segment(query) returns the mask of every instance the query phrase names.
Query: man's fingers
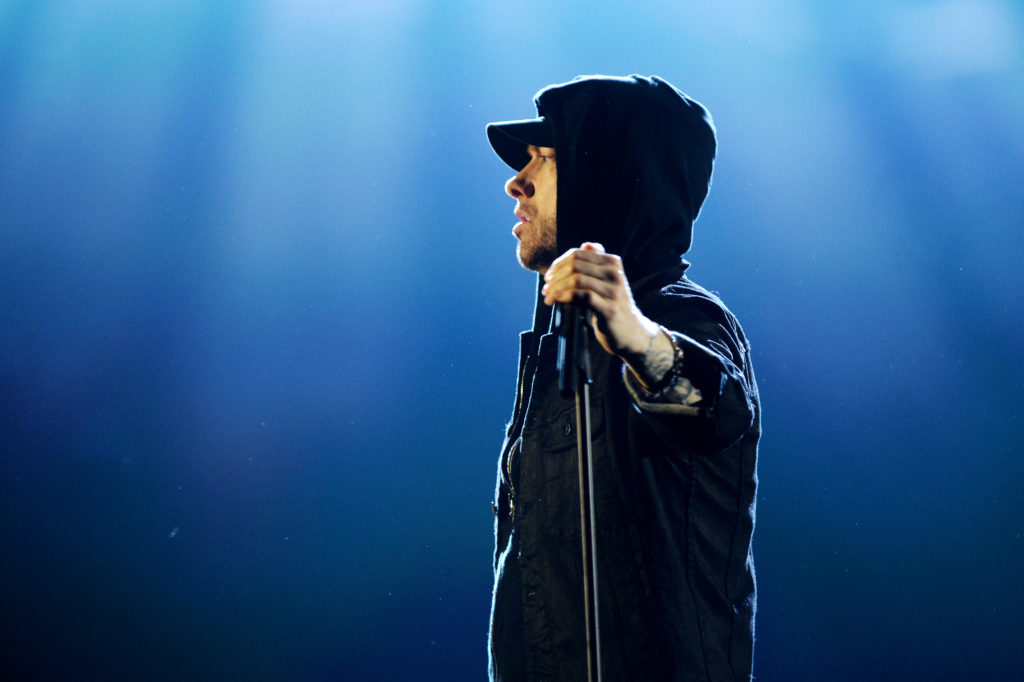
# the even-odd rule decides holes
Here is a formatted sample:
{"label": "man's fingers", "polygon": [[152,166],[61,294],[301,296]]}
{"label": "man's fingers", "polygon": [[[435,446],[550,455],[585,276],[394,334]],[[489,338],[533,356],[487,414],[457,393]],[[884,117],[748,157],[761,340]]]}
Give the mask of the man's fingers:
{"label": "man's fingers", "polygon": [[605,299],[614,298],[616,291],[615,286],[602,278],[587,274],[577,272],[550,282],[544,288],[545,301],[549,304],[554,301],[569,302],[579,293],[593,293]]}
{"label": "man's fingers", "polygon": [[615,256],[607,254],[602,251],[589,250],[581,248],[573,251],[574,258],[576,260],[594,263],[607,263],[611,264],[619,261]]}
{"label": "man's fingers", "polygon": [[605,263],[593,263],[579,259],[575,259],[571,264],[573,270],[568,270],[569,265],[564,269],[566,276],[576,273],[588,275],[607,281],[615,281],[616,277],[617,271],[611,264]]}
{"label": "man's fingers", "polygon": [[[587,251],[582,249],[569,250],[553,262],[544,276],[547,281],[552,281],[573,272],[584,272],[588,274],[597,274],[596,267],[607,269],[612,273],[621,269],[621,261],[615,256],[606,255],[602,252]],[[611,279],[611,275],[602,275],[607,279]]]}
{"label": "man's fingers", "polygon": [[620,262],[620,259],[614,255],[606,255],[604,248],[600,243],[586,242],[578,248],[569,249],[555,259],[548,270],[556,269],[564,263],[578,257],[593,262]]}

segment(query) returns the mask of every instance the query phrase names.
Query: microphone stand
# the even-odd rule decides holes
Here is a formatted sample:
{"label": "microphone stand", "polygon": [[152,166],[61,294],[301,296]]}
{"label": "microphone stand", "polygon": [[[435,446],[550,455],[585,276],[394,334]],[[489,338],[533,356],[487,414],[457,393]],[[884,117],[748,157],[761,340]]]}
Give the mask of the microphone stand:
{"label": "microphone stand", "polygon": [[590,413],[590,385],[592,381],[588,339],[591,331],[589,322],[590,310],[577,304],[557,304],[558,351],[556,364],[559,375],[559,391],[564,398],[575,394],[582,550],[583,585],[588,677],[589,682],[601,682],[601,653],[599,624],[594,491]]}

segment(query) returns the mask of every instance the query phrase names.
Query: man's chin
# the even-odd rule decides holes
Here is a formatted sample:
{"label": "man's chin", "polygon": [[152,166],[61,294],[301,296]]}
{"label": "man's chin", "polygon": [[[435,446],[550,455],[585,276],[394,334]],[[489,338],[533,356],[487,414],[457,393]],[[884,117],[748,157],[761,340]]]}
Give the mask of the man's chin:
{"label": "man's chin", "polygon": [[526,269],[543,274],[547,271],[554,259],[551,255],[540,251],[524,251],[521,243],[517,248],[517,257],[521,266]]}

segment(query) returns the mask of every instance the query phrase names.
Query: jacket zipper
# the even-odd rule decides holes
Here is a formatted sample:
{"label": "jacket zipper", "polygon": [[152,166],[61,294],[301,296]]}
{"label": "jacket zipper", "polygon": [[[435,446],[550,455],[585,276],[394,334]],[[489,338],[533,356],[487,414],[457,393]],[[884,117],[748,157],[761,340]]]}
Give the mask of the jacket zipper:
{"label": "jacket zipper", "polygon": [[516,453],[521,447],[522,436],[520,436],[513,444],[509,451],[506,459],[505,474],[506,480],[509,490],[509,516],[514,518],[515,514],[515,489],[512,480],[512,462]]}
{"label": "jacket zipper", "polygon": [[514,412],[514,418],[513,429],[519,430],[519,435],[510,448],[505,459],[504,476],[509,489],[509,514],[510,518],[515,518],[515,489],[512,479],[512,460],[517,450],[521,449],[522,436],[520,424],[522,405],[525,389],[525,379],[531,358],[528,357],[524,363],[519,378],[517,396]]}

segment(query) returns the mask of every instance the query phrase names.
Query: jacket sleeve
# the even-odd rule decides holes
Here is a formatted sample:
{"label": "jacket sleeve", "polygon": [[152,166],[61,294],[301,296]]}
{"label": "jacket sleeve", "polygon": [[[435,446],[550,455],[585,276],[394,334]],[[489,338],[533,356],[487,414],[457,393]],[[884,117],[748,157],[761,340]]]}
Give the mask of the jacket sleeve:
{"label": "jacket sleeve", "polygon": [[663,438],[683,448],[693,450],[720,450],[736,442],[748,431],[755,417],[756,389],[750,367],[749,350],[742,332],[731,314],[704,301],[695,304],[692,300],[653,318],[668,330],[683,356],[682,377],[689,380],[700,393],[702,399],[694,404],[667,402],[644,392],[623,364],[623,379],[632,402],[641,417]]}

